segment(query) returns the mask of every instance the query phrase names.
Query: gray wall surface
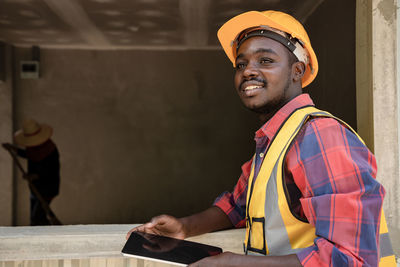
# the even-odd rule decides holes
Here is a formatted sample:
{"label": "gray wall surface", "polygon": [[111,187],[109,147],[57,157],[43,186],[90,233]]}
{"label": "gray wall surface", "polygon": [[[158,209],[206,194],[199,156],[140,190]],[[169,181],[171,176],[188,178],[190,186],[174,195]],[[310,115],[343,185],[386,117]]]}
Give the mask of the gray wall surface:
{"label": "gray wall surface", "polygon": [[[54,127],[54,140],[58,146],[61,157],[61,193],[54,201],[53,207],[60,220],[65,224],[90,223],[134,223],[143,222],[160,213],[169,213],[179,216],[202,210],[210,205],[220,192],[232,189],[240,174],[240,165],[252,157],[254,132],[257,128],[257,118],[243,108],[233,88],[232,77],[233,70],[222,51],[132,51],[49,50],[41,49],[41,78],[37,80],[16,79],[15,88],[16,108],[16,129],[20,128],[23,118],[31,116]],[[18,178],[17,224],[28,225],[29,194],[25,182]],[[21,48],[16,51],[16,62],[30,57],[30,50]]]}

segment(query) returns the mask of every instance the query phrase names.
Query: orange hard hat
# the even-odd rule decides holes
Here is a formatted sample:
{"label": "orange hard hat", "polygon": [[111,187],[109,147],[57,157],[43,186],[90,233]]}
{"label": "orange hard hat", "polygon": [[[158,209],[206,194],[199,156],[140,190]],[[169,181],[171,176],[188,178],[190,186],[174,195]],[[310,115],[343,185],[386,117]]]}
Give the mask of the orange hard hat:
{"label": "orange hard hat", "polygon": [[237,39],[240,33],[247,29],[252,28],[263,27],[263,26],[287,33],[290,37],[298,40],[301,45],[308,53],[308,60],[305,60],[306,68],[305,73],[302,79],[302,87],[305,87],[313,81],[317,74],[318,70],[318,62],[307,33],[301,23],[291,16],[285,13],[277,11],[268,10],[263,12],[253,11],[246,12],[236,16],[228,21],[223,25],[222,25],[217,34],[220,42],[226,54],[235,67],[236,52],[237,46]]}

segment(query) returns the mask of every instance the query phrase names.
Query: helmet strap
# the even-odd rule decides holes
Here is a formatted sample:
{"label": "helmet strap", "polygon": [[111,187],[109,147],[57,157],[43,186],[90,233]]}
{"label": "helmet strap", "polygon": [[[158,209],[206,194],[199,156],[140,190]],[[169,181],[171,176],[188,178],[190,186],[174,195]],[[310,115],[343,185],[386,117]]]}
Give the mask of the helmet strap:
{"label": "helmet strap", "polygon": [[265,29],[259,29],[244,34],[238,41],[236,48],[236,52],[237,52],[242,43],[246,40],[252,37],[260,36],[269,38],[274,40],[280,43],[288,49],[293,53],[293,52],[296,48],[295,40],[291,40],[286,38],[279,34],[269,30]]}

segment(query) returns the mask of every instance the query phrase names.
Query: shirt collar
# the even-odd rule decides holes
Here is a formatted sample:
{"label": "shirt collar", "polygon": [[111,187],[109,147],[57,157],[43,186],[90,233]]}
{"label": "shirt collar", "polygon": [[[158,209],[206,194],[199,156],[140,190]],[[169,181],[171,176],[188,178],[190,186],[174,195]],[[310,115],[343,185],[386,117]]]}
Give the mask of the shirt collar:
{"label": "shirt collar", "polygon": [[259,138],[267,136],[270,141],[278,130],[282,124],[292,112],[299,108],[310,105],[315,106],[312,100],[308,94],[301,94],[290,101],[275,113],[273,117],[266,122],[260,129],[255,132],[255,138]]}

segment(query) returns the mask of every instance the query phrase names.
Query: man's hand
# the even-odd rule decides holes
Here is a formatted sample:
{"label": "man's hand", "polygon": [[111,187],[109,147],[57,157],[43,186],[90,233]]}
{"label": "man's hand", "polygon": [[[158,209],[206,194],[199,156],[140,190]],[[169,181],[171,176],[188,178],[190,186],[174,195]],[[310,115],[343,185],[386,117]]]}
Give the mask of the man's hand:
{"label": "man's hand", "polygon": [[233,226],[228,217],[220,208],[213,206],[201,212],[185,217],[179,219],[168,215],[162,215],[152,218],[150,222],[134,228],[129,231],[126,237],[128,239],[132,231],[139,231],[159,235],[167,236],[179,239],[184,239],[193,236],[224,229],[232,228]]}
{"label": "man's hand", "polygon": [[128,239],[132,231],[136,231],[154,234],[159,235],[167,236],[179,239],[183,239],[187,237],[184,229],[184,225],[181,220],[169,215],[161,215],[151,219],[151,221],[147,223],[134,228],[129,231],[126,237]]}

